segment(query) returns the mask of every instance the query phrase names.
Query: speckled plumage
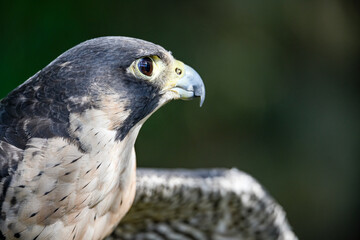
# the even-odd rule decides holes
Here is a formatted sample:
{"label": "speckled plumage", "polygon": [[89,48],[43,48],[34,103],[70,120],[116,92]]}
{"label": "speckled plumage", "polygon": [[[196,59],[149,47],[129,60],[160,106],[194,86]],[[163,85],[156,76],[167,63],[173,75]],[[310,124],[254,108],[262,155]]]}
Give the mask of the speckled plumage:
{"label": "speckled plumage", "polygon": [[258,182],[249,175],[236,169],[227,170],[223,169],[181,170],[149,169],[138,169],[137,176],[137,190],[134,205],[108,240],[168,240],[172,239],[185,240],[278,240],[297,240],[287,221],[283,210]]}
{"label": "speckled plumage", "polygon": [[[142,40],[124,37],[103,37],[84,42],[67,51],[1,100],[0,107],[0,239],[31,239],[35,240],[54,239],[102,239],[110,233],[131,206],[135,193],[135,171],[136,167],[134,145],[138,133],[145,120],[157,109],[172,99],[185,98],[175,88],[180,81],[190,81],[186,73],[176,76],[176,67],[185,65],[173,59],[171,54],[159,46]],[[151,79],[132,70],[133,63],[146,56],[156,56],[163,67]],[[186,98],[198,96],[204,97],[204,87],[200,77],[190,68],[196,83],[181,90],[189,94]]]}

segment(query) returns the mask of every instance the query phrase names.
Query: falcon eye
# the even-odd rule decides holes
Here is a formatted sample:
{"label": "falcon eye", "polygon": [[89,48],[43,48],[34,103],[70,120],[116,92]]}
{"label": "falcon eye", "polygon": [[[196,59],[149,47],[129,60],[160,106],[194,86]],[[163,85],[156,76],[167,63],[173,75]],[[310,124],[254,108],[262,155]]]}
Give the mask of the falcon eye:
{"label": "falcon eye", "polygon": [[139,60],[137,65],[140,72],[145,75],[147,76],[151,76],[153,72],[153,62],[151,58],[149,57],[145,57]]}

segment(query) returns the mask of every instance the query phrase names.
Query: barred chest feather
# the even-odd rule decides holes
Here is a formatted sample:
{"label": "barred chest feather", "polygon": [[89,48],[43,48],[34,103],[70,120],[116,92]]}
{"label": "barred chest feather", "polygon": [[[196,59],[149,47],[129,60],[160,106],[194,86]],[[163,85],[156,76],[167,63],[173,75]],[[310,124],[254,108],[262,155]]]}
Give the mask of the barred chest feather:
{"label": "barred chest feather", "polygon": [[60,138],[52,138],[48,139],[34,138],[29,142],[24,153],[24,158],[14,176],[7,193],[3,208],[7,214],[5,228],[0,230],[10,239],[101,239],[109,234],[129,209],[133,201],[135,193],[135,171],[136,167],[134,145],[141,123],[134,127],[122,141],[115,141],[116,131],[111,128],[113,121],[106,112],[99,110],[89,110],[83,114],[70,114],[70,133],[79,140],[80,146]]}

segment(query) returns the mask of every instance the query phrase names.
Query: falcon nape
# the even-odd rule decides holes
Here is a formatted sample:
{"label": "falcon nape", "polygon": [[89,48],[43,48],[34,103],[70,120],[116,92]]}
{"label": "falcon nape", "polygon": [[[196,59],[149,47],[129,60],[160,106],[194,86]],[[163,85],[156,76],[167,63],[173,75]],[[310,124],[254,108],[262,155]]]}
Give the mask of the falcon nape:
{"label": "falcon nape", "polygon": [[190,67],[177,60],[165,49],[152,43],[137,39],[125,37],[103,37],[84,42],[65,52],[3,99],[0,106],[0,164],[1,168],[0,181],[1,190],[0,194],[0,239],[102,239],[111,232],[129,209],[133,201],[135,192],[135,158],[134,143],[141,127],[147,118],[161,106],[173,99],[191,99],[199,96],[202,105],[205,97],[205,88],[200,76]]}

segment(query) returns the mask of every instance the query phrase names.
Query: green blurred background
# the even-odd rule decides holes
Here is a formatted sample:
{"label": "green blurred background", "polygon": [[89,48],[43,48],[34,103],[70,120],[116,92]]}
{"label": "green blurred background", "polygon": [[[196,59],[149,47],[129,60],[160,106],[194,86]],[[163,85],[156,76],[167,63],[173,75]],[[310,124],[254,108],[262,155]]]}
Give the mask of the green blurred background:
{"label": "green blurred background", "polygon": [[85,40],[100,36],[113,35],[132,36],[157,43],[172,51],[174,56],[195,68],[203,78],[207,92],[205,104],[201,109],[198,101],[186,102],[179,101],[166,105],[150,118],[142,129],[137,142],[138,166],[145,167],[197,168],[236,167],[251,174],[261,182],[285,209],[296,234],[302,239],[359,239],[359,145],[360,141],[359,74],[359,13],[359,1],[321,0],[310,1],[288,0],[256,1],[215,0],[197,1],[103,1],[1,1],[0,20],[0,60],[1,98],[19,84],[34,74],[67,49]]}

